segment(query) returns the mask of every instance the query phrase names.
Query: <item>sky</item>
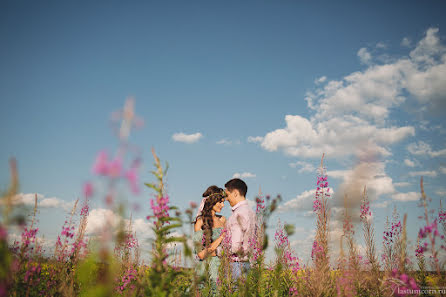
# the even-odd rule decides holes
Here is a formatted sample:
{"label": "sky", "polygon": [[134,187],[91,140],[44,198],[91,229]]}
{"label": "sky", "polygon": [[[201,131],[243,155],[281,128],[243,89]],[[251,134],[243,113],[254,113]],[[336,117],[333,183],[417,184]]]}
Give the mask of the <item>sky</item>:
{"label": "sky", "polygon": [[[145,122],[142,128],[131,130],[129,141],[141,156],[140,193],[134,196],[124,179],[120,184],[120,200],[128,204],[141,243],[151,236],[150,225],[145,218],[149,213],[149,201],[153,192],[142,183],[154,181],[151,148],[155,149],[162,161],[169,163],[167,186],[171,202],[184,210],[192,200],[198,204],[206,187],[215,184],[221,186],[235,176],[241,176],[248,185],[247,199],[253,201],[261,188],[263,195],[282,195],[282,205],[271,219],[269,233],[273,238],[278,221],[296,225],[296,232],[289,241],[303,263],[309,260],[315,229],[315,217],[312,211],[317,169],[323,153],[330,186],[333,190],[331,230],[333,251],[342,231],[342,209],[345,195],[359,235],[361,228],[358,221],[361,192],[364,186],[368,188],[379,251],[386,219],[395,207],[401,216],[408,214],[408,236],[413,250],[423,211],[418,205],[421,175],[433,209],[437,209],[446,193],[446,40],[445,5],[442,1],[198,1],[1,1],[0,6],[0,169],[0,188],[5,189],[9,183],[8,159],[14,156],[18,163],[21,198],[27,203],[38,193],[40,236],[52,245],[75,199],[82,198],[82,185],[90,180],[95,188],[89,220],[89,234],[93,236],[108,212],[104,203],[105,180],[93,174],[91,168],[99,151],[116,152],[119,143],[110,120],[112,113],[122,110],[127,97],[134,98],[136,115]],[[230,216],[230,208],[227,204],[222,214]],[[362,238],[357,235],[360,251],[364,244]]]}

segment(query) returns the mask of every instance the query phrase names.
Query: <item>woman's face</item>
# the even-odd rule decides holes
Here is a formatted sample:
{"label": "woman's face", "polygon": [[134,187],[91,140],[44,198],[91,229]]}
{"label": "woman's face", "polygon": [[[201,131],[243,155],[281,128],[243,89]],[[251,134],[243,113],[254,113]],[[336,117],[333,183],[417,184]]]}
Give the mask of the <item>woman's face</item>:
{"label": "woman's face", "polygon": [[213,210],[217,213],[221,212],[221,211],[224,206],[224,201],[220,201],[218,202],[213,206]]}

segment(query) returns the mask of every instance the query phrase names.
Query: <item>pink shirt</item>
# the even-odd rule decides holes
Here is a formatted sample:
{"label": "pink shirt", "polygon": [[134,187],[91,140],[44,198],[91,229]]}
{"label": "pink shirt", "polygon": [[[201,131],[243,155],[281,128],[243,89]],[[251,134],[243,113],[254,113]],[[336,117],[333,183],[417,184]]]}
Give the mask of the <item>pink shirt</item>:
{"label": "pink shirt", "polygon": [[232,214],[229,218],[227,222],[227,226],[228,232],[231,237],[231,250],[233,254],[235,254],[232,258],[233,261],[248,261],[248,255],[251,249],[250,246],[250,240],[254,235],[255,230],[256,218],[254,211],[249,207],[247,200],[243,200],[232,207]]}

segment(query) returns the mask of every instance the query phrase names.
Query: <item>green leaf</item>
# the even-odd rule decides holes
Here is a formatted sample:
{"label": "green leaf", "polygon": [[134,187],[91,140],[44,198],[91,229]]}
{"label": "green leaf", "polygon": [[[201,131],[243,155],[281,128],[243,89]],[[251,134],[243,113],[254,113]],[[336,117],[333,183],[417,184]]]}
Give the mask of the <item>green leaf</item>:
{"label": "green leaf", "polygon": [[180,223],[183,221],[179,218],[175,217],[162,217],[158,219],[162,222],[180,222]]}
{"label": "green leaf", "polygon": [[146,186],[155,190],[158,191],[158,187],[154,184],[150,183],[145,183]]}
{"label": "green leaf", "polygon": [[164,240],[165,243],[178,242],[185,242],[185,238],[183,237],[170,237]]}
{"label": "green leaf", "polygon": [[171,225],[165,226],[159,229],[158,229],[157,233],[159,234],[163,234],[172,229],[177,228],[182,226],[182,224],[173,224]]}

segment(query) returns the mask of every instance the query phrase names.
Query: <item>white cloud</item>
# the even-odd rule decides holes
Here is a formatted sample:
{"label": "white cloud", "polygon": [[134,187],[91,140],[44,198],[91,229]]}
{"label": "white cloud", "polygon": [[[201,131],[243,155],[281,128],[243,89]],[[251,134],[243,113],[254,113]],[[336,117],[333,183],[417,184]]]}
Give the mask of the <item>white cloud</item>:
{"label": "white cloud", "polygon": [[419,200],[420,196],[420,194],[416,192],[410,192],[406,193],[397,193],[392,195],[392,199],[400,201],[415,201]]}
{"label": "white cloud", "polygon": [[313,164],[307,162],[301,161],[296,161],[298,162],[289,163],[289,165],[291,168],[295,168],[299,167],[298,171],[299,173],[310,172],[315,172],[316,169],[315,168],[313,165]]}
{"label": "white cloud", "polygon": [[104,229],[107,225],[107,228],[111,227],[113,229],[117,227],[121,218],[119,215],[115,214],[112,210],[108,209],[99,208],[90,210],[87,219],[86,234],[93,235],[99,235]]}
{"label": "white cloud", "polygon": [[324,152],[329,156],[347,156],[353,154],[360,154],[368,151],[373,150],[383,155],[390,155],[389,151],[383,146],[398,142],[409,136],[413,136],[415,132],[413,127],[398,127],[380,128],[369,123],[355,116],[346,116],[329,119],[319,122],[315,119],[309,120],[300,116],[287,115],[285,118],[286,124],[286,128],[273,131],[266,134],[261,143],[261,146],[268,151],[273,151],[282,150],[288,155],[306,157],[320,157]]}
{"label": "white cloud", "polygon": [[366,64],[370,64],[372,57],[369,51],[365,48],[361,48],[357,53],[357,54],[360,59],[361,63]]}
{"label": "white cloud", "polygon": [[435,177],[437,176],[437,172],[435,171],[411,171],[410,173],[409,171],[409,176],[413,177],[424,176]]}
{"label": "white cloud", "polygon": [[242,173],[234,173],[233,178],[255,178],[256,176],[257,175],[249,172],[244,172]]}
{"label": "white cloud", "polygon": [[441,166],[439,169],[439,170],[442,174],[446,174],[446,167]]}
{"label": "white cloud", "polygon": [[[116,232],[121,221],[127,231],[130,223],[130,219],[123,219],[121,216],[109,209],[99,208],[91,209],[87,218],[86,234],[92,236],[100,236],[104,228],[110,228],[111,232]],[[153,225],[145,219],[141,218],[132,219],[132,232],[134,232],[139,241],[140,245],[147,241],[147,239],[150,239],[154,237],[153,231],[152,229]]]}
{"label": "white cloud", "polygon": [[393,186],[400,187],[406,187],[412,185],[408,182],[398,182],[393,184],[395,185]]}
{"label": "white cloud", "polygon": [[[338,80],[326,81],[323,86],[316,86],[315,90],[307,93],[306,99],[308,107],[315,112],[311,117],[307,118],[297,115],[285,115],[285,127],[273,130],[263,137],[251,138],[251,142],[259,142],[262,148],[268,151],[282,151],[287,155],[303,157],[320,157],[324,151],[328,157],[342,157],[361,154],[365,150],[377,152],[381,156],[391,156],[390,146],[415,135],[415,128],[411,126],[395,126],[393,121],[388,120],[391,112],[408,100],[413,100],[424,107],[441,112],[446,110],[440,106],[446,105],[446,51],[437,35],[438,29],[432,28],[427,31],[425,36],[411,53],[407,56],[378,65],[370,65],[363,71],[354,72]],[[365,48],[357,52],[364,62],[369,62],[371,58]],[[446,155],[446,150],[431,151],[432,156]]]}
{"label": "white cloud", "polygon": [[42,194],[36,193],[29,193],[25,194],[21,193],[14,196],[12,200],[13,205],[17,205],[22,204],[30,207],[34,207],[35,203],[35,198],[37,195],[37,205],[38,209],[47,208],[60,208],[68,212],[71,211],[74,205],[74,201],[67,202],[59,198],[53,197],[46,197]]}
{"label": "white cloud", "polygon": [[442,189],[438,190],[435,192],[435,193],[440,196],[446,196],[446,190]]}
{"label": "white cloud", "polygon": [[314,80],[316,81],[313,81],[317,84],[320,84],[325,82],[327,78],[326,76],[321,76],[323,77],[320,77]]}
{"label": "white cloud", "polygon": [[380,202],[374,203],[370,206],[373,208],[387,208],[388,204],[389,206],[389,201],[384,201]]}
{"label": "white cloud", "polygon": [[404,162],[405,165],[409,167],[415,167],[415,162],[412,161],[408,159],[405,159]]}
{"label": "white cloud", "polygon": [[219,140],[215,143],[219,144],[226,145],[231,145],[232,143],[232,141],[225,139],[221,139],[222,140]]}
{"label": "white cloud", "polygon": [[384,42],[379,42],[376,44],[376,48],[380,49],[384,49],[388,47],[387,46]]}
{"label": "white cloud", "polygon": [[251,136],[249,136],[247,140],[248,142],[253,143],[258,143],[263,141],[263,137],[259,136],[255,137]]}
{"label": "white cloud", "polygon": [[189,143],[193,143],[199,141],[199,139],[203,137],[204,136],[200,133],[189,134],[179,133],[175,133],[172,137],[173,140],[178,142]]}
{"label": "white cloud", "polygon": [[432,150],[431,146],[425,142],[421,141],[416,142],[418,143],[412,143],[407,146],[407,149],[411,154],[416,155],[421,155],[433,157],[437,157],[446,155],[446,149],[444,149],[436,151]]}
{"label": "white cloud", "polygon": [[410,47],[411,45],[411,40],[409,38],[405,37],[404,37],[401,42],[401,45],[405,47]]}
{"label": "white cloud", "polygon": [[288,201],[279,206],[278,209],[279,212],[284,212],[296,210],[302,210],[304,211],[311,210],[313,205],[313,200],[316,192],[315,188],[311,190],[307,190],[300,194],[295,198]]}
{"label": "white cloud", "polygon": [[331,171],[327,171],[327,175],[332,178],[341,179],[345,179],[347,175],[349,175],[351,172],[351,170],[329,170]]}

